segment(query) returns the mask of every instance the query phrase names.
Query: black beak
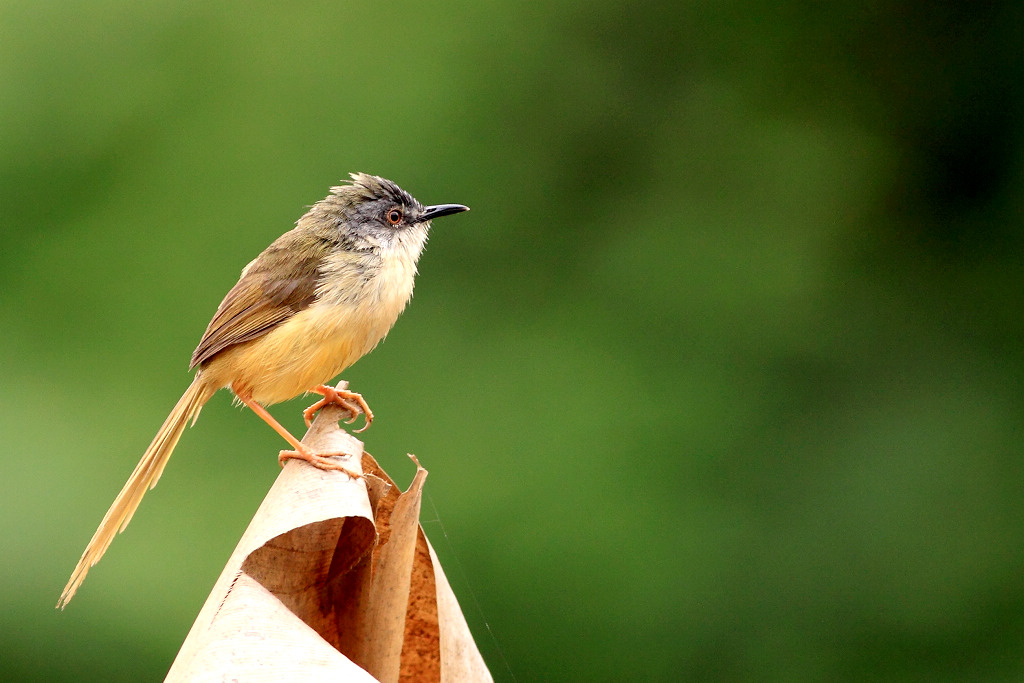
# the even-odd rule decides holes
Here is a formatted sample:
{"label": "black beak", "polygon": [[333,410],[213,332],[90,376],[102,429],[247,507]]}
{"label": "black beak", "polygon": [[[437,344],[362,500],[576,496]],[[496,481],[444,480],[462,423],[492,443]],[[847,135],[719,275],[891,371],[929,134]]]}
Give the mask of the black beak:
{"label": "black beak", "polygon": [[456,204],[443,204],[441,205],[429,206],[425,208],[418,218],[418,222],[426,222],[435,218],[449,215],[470,210],[467,206]]}

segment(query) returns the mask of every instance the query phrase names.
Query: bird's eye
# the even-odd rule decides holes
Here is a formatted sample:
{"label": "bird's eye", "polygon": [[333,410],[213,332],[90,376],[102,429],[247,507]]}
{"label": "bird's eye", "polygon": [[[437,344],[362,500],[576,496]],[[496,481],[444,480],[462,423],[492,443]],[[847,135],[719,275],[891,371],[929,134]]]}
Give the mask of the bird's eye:
{"label": "bird's eye", "polygon": [[401,210],[397,208],[392,208],[387,212],[386,217],[387,221],[392,225],[397,225],[401,222],[403,218],[403,214]]}

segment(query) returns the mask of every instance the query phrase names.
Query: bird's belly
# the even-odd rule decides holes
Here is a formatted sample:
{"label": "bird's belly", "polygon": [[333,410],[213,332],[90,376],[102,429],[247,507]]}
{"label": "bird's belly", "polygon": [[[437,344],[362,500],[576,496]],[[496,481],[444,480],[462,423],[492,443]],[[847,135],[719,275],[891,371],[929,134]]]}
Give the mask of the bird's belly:
{"label": "bird's belly", "polygon": [[375,307],[370,311],[356,309],[346,305],[315,305],[298,313],[262,337],[225,350],[214,359],[204,371],[216,373],[223,386],[230,386],[248,394],[259,403],[267,405],[288,400],[332,379],[376,346],[393,325],[401,310],[392,310],[388,307]]}

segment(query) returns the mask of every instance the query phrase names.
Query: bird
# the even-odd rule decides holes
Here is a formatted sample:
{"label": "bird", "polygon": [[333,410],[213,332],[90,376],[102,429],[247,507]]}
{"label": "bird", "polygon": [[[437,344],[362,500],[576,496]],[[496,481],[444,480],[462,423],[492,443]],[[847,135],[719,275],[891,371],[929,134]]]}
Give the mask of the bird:
{"label": "bird", "polygon": [[324,396],[303,413],[308,426],[315,411],[332,402],[346,408],[353,422],[361,411],[367,428],[374,418],[362,395],[348,390],[345,382],[331,388],[327,383],[375,347],[387,335],[412,296],[417,268],[433,219],[470,210],[460,203],[425,206],[391,180],[363,173],[353,173],[299,218],[294,228],[280,236],[242,270],[238,281],[223,299],[191,357],[190,370],[196,370],[191,383],[164,422],[92,537],[56,605],[62,610],[73,597],[91,567],[99,561],[116,535],[126,528],[147,490],[154,488],[186,426],[197,419],[202,407],[219,389],[226,388],[281,435],[292,448],[280,452],[279,463],[298,458],[322,470],[337,470],[356,478],[360,476],[329,460],[331,454],[313,453],[269,414],[265,407],[309,392]]}

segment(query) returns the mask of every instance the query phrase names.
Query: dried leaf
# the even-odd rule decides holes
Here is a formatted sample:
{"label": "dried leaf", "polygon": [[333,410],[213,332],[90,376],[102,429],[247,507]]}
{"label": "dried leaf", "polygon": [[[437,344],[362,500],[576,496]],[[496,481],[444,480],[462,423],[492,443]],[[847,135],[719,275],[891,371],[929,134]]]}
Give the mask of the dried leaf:
{"label": "dried leaf", "polygon": [[336,426],[342,411],[329,408],[322,411],[303,441],[319,452],[345,452],[352,456],[342,462],[351,470],[365,472],[363,479],[353,480],[339,472],[324,472],[296,459],[288,462],[240,541],[195,622],[167,676],[168,681],[218,680],[319,681],[491,681],[490,677],[433,550],[418,523],[421,495],[427,472],[420,466],[408,491],[402,493],[356,439]]}

